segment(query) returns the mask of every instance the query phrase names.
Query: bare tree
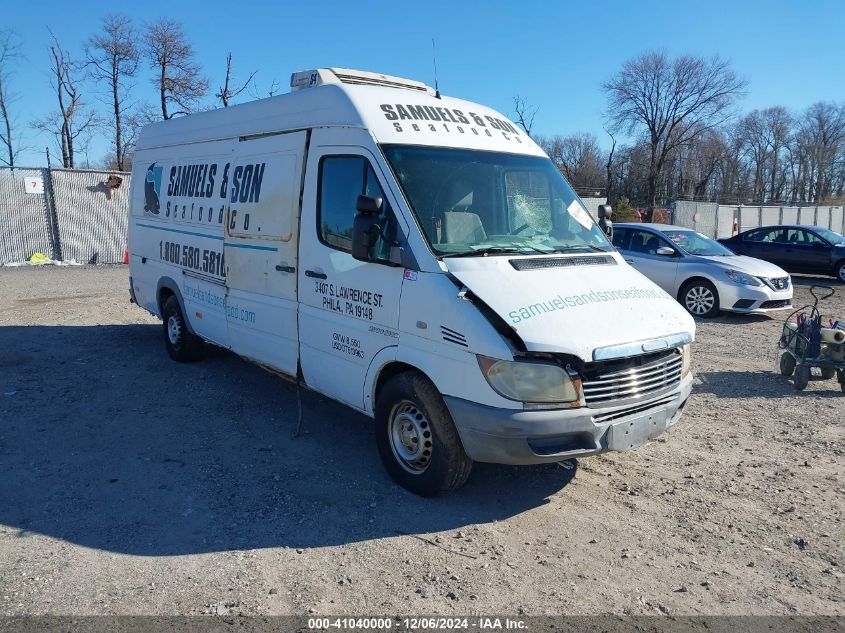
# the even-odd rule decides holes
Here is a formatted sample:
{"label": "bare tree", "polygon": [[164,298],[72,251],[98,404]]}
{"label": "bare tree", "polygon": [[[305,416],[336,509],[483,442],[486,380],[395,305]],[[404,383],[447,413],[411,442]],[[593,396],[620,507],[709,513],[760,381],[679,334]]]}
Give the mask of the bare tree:
{"label": "bare tree", "polygon": [[62,157],[62,163],[65,168],[73,168],[77,165],[75,159],[78,142],[87,143],[97,121],[96,114],[92,109],[86,109],[74,75],[79,66],[62,48],[54,34],[50,31],[54,43],[49,48],[51,78],[56,94],[59,109],[45,118],[33,123],[34,127],[53,136]]}
{"label": "bare tree", "polygon": [[609,130],[605,129],[605,131],[611,139],[612,143],[611,149],[608,155],[605,167],[606,175],[606,201],[611,205],[615,203],[614,192],[613,188],[614,180],[613,174],[614,170],[614,165],[613,161],[617,143],[616,138]]}
{"label": "bare tree", "polygon": [[226,71],[224,85],[220,88],[215,96],[219,99],[224,107],[228,107],[230,100],[236,97],[245,91],[252,83],[257,71],[252,72],[240,88],[234,88],[230,85],[233,80],[232,75],[232,55],[230,51],[227,56]]}
{"label": "bare tree", "polygon": [[[152,68],[157,71],[157,76],[152,80],[159,94],[162,117],[165,121],[177,115],[187,114],[195,109],[198,101],[206,94],[209,84],[208,80],[201,76],[201,69],[194,59],[194,50],[180,24],[172,19],[162,19],[146,27],[145,37],[146,55]],[[170,105],[176,106],[176,111],[171,110]]]}
{"label": "bare tree", "polygon": [[564,137],[556,136],[550,138],[538,137],[537,142],[549,156],[555,165],[567,179],[574,188],[603,188],[605,184],[605,171],[603,166],[604,160],[595,135],[584,133],[579,133]]}
{"label": "bare tree", "polygon": [[649,165],[647,177],[648,203],[651,213],[657,203],[658,182],[667,159],[673,150],[686,144],[707,130],[722,124],[731,116],[730,107],[745,88],[746,82],[735,74],[727,62],[717,57],[709,59],[684,55],[671,61],[664,52],[647,52],[626,62],[620,71],[603,83],[602,87],[608,98],[608,117],[613,129],[629,133],[642,132],[649,145]]}
{"label": "bare tree", "polygon": [[534,107],[528,105],[526,99],[518,95],[514,96],[514,110],[516,114],[516,121],[524,130],[529,137],[531,133],[536,115],[540,106]]}
{"label": "bare tree", "polygon": [[117,169],[125,169],[127,146],[124,139],[123,122],[124,115],[128,107],[127,100],[128,83],[137,73],[139,62],[139,53],[137,43],[137,35],[128,16],[110,15],[103,19],[101,32],[91,37],[86,46],[87,65],[93,78],[107,84],[109,92],[114,134],[113,139]]}
{"label": "bare tree", "polygon": [[2,129],[0,129],[0,142],[3,152],[0,156],[0,163],[14,168],[17,157],[23,149],[13,135],[14,122],[9,108],[18,96],[10,91],[10,79],[16,63],[20,56],[20,43],[16,34],[10,29],[0,30],[0,117],[2,121]]}
{"label": "bare tree", "polygon": [[827,102],[820,102],[813,105],[803,114],[798,133],[805,158],[808,186],[807,199],[816,202],[821,202],[836,193],[834,183],[838,180],[836,172],[845,169],[845,104],[839,105]]}

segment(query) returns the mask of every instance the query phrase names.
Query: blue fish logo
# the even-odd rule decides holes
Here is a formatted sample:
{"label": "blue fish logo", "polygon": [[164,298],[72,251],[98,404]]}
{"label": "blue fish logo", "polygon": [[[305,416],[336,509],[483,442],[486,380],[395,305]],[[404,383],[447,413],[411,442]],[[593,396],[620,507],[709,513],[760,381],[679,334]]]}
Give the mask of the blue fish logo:
{"label": "blue fish logo", "polygon": [[145,201],[144,210],[157,215],[160,213],[160,201],[161,181],[163,168],[153,163],[147,169],[145,180]]}

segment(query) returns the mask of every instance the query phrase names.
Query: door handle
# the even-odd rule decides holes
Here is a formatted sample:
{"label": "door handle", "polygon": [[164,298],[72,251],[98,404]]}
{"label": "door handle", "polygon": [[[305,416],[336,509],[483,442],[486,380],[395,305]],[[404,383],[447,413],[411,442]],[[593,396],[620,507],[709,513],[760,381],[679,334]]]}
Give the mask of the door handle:
{"label": "door handle", "polygon": [[319,272],[310,270],[306,270],[305,273],[306,276],[311,278],[322,279],[324,280],[327,279],[327,275],[324,273]]}
{"label": "door handle", "polygon": [[296,271],[295,267],[291,266],[283,265],[277,265],[276,264],[275,269],[280,272],[293,273]]}
{"label": "door handle", "polygon": [[632,265],[636,262],[632,259],[627,259],[626,257],[625,261],[630,264]]}

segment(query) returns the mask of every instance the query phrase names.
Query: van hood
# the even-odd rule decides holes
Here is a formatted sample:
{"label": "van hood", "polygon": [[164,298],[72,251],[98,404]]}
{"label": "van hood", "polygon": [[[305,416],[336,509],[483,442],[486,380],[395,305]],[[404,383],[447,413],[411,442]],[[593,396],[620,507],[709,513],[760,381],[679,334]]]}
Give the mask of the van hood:
{"label": "van hood", "polygon": [[701,259],[711,263],[716,264],[726,269],[733,269],[756,277],[779,278],[788,276],[788,273],[778,266],[770,262],[753,257],[738,255],[732,255],[730,256],[697,256]]}
{"label": "van hood", "polygon": [[[605,356],[605,352],[593,353],[601,349],[649,341],[678,334],[694,336],[695,322],[676,300],[626,263],[617,252],[598,255],[570,255],[546,257],[518,257],[496,256],[442,259],[448,271],[500,316],[512,328],[530,351],[572,354],[587,362]],[[636,345],[630,356],[657,348]]]}

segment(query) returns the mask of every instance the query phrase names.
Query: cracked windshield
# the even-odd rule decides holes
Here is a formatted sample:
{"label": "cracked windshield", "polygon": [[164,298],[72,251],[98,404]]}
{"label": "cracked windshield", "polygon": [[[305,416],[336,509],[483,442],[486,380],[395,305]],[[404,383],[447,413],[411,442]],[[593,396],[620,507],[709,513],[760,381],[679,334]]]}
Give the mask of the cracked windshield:
{"label": "cracked windshield", "polygon": [[608,251],[613,249],[569,185],[547,158],[491,152],[426,147],[383,146],[384,152],[434,253],[440,256],[468,256],[498,254],[523,254]]}

